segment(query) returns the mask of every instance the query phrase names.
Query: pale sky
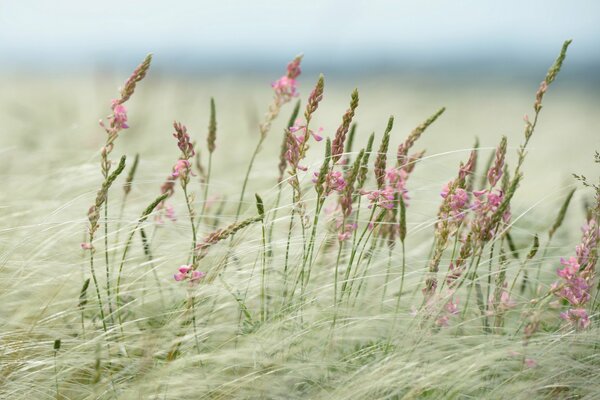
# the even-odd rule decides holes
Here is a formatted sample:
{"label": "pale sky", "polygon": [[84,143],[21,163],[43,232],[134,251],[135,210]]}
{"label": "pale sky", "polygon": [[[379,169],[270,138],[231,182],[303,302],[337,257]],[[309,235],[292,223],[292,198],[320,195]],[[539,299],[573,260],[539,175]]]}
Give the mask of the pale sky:
{"label": "pale sky", "polygon": [[571,1],[557,0],[534,1],[514,0],[491,1],[475,0],[384,1],[380,0],[356,1],[217,0],[213,1],[171,0],[0,0],[0,64],[22,63],[42,66],[57,63],[91,64],[108,58],[117,64],[130,58],[137,59],[146,52],[180,54],[183,58],[217,63],[222,59],[240,59],[240,63],[252,59],[286,59],[301,52],[324,63],[344,63],[369,56],[384,59],[410,58],[426,62],[442,58],[466,57],[477,60],[507,55],[522,59],[530,57],[553,57],[565,38],[575,39],[569,54],[577,62],[600,61],[600,1],[588,0]]}

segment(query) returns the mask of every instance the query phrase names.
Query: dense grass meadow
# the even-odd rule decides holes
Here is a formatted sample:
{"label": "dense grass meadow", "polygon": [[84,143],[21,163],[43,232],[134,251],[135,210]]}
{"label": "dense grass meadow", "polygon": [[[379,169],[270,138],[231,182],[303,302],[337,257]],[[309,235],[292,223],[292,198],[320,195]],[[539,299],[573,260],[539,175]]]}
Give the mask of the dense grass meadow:
{"label": "dense grass meadow", "polygon": [[357,82],[301,72],[310,55],[273,68],[273,75],[203,79],[155,75],[149,55],[128,76],[1,77],[0,200],[0,399],[600,399],[600,299],[597,273],[600,211],[597,97],[561,79],[560,69],[567,70],[569,40],[534,81],[518,86],[482,81],[453,84],[388,76],[367,78]]}

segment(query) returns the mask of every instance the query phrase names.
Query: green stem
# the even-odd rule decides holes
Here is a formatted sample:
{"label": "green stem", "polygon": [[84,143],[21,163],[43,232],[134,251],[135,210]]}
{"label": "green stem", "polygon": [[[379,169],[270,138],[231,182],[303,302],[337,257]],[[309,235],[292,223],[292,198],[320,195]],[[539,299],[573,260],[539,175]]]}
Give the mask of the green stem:
{"label": "green stem", "polygon": [[[90,268],[96,292],[99,305],[100,314],[102,322],[104,333],[108,333],[103,306],[102,300],[101,299],[101,295],[99,286],[94,267],[94,252],[93,248],[90,252]],[[90,243],[92,243],[92,238],[90,238]]]}
{"label": "green stem", "polygon": [[261,260],[262,266],[261,264],[262,269],[261,278],[261,318],[262,322],[265,322],[267,318],[267,308],[266,299],[267,295],[266,280],[266,231],[264,222],[264,218],[262,221],[262,242],[263,248]]}
{"label": "green stem", "polygon": [[104,207],[104,250],[105,258],[106,278],[106,282],[107,300],[110,318],[113,319],[112,301],[111,297],[110,276],[109,256],[108,239],[108,193],[107,191]]}
{"label": "green stem", "polygon": [[[240,215],[244,197],[249,177],[250,174],[253,167],[254,162],[261,148],[263,142],[266,136],[261,136],[253,153],[249,164],[247,169],[243,183],[239,201],[238,206],[236,211],[235,220],[234,222],[237,222]],[[233,240],[233,234],[230,240]]]}
{"label": "green stem", "polygon": [[212,164],[212,153],[209,153],[208,168],[207,174],[204,191],[202,208],[200,214],[196,223],[196,229],[198,229],[202,221],[205,217],[206,206],[208,197],[209,185],[211,176]]}

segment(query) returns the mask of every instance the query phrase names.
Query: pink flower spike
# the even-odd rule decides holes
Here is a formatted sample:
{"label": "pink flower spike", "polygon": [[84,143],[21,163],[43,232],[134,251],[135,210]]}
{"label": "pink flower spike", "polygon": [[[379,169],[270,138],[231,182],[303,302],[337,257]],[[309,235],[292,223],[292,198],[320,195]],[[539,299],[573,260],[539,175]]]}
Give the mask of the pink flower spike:
{"label": "pink flower spike", "polygon": [[91,243],[87,242],[83,242],[82,244],[81,242],[81,248],[84,250],[91,250],[93,249],[93,245]]}
{"label": "pink flower spike", "polygon": [[127,120],[127,112],[126,108],[115,99],[112,99],[112,106],[114,119],[113,120],[114,126],[120,129],[127,129],[129,126],[126,124]]}

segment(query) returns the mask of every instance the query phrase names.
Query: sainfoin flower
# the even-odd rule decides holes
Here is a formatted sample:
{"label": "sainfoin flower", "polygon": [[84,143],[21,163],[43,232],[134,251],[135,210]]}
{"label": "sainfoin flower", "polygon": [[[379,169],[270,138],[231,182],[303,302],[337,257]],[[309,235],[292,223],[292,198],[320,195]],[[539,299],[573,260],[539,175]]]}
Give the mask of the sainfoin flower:
{"label": "sainfoin flower", "polygon": [[122,104],[117,99],[113,99],[112,102],[113,116],[111,117],[113,126],[117,129],[126,129],[130,127],[127,124],[127,112],[126,107]]}
{"label": "sainfoin flower", "polygon": [[300,75],[301,71],[300,65],[301,57],[297,57],[289,63],[287,67],[287,73],[276,81],[271,84],[275,92],[276,100],[281,103],[288,102],[293,97],[298,96],[296,78]]}
{"label": "sainfoin flower", "polygon": [[206,273],[204,272],[193,270],[192,265],[183,265],[178,268],[178,272],[174,275],[174,279],[177,281],[189,280],[191,284],[192,283],[197,283],[201,279],[206,276]]}
{"label": "sainfoin flower", "polygon": [[341,223],[339,228],[343,228],[339,231],[338,236],[338,240],[340,241],[344,241],[350,238],[351,237],[353,232],[357,229],[357,224],[355,223],[351,223],[353,224],[346,224],[342,226],[342,224]]}
{"label": "sainfoin flower", "polygon": [[590,289],[594,277],[598,243],[600,232],[598,225],[595,219],[591,219],[582,227],[583,233],[582,240],[576,247],[576,256],[567,259],[561,258],[560,262],[563,268],[556,271],[557,275],[562,279],[562,283],[554,283],[553,290],[555,295],[565,300],[573,307],[560,314],[561,318],[569,322],[577,329],[584,329],[588,327],[590,323],[589,317],[584,307],[591,299]]}
{"label": "sainfoin flower", "polygon": [[[326,174],[325,178],[324,187],[324,195],[327,196],[333,191],[342,192],[346,186],[346,183],[341,172],[337,171],[331,171]],[[313,184],[318,182],[319,172],[314,172],[314,176],[312,180]]]}
{"label": "sainfoin flower", "polygon": [[385,188],[380,190],[379,189],[370,191],[361,190],[359,193],[363,195],[366,195],[371,204],[367,207],[372,209],[373,205],[388,209],[394,208],[395,192],[392,187],[389,186]]}
{"label": "sainfoin flower", "polygon": [[587,328],[590,324],[589,317],[586,310],[582,308],[578,308],[576,309],[570,309],[560,314],[561,318],[569,322],[574,326],[579,329],[583,329]]}

